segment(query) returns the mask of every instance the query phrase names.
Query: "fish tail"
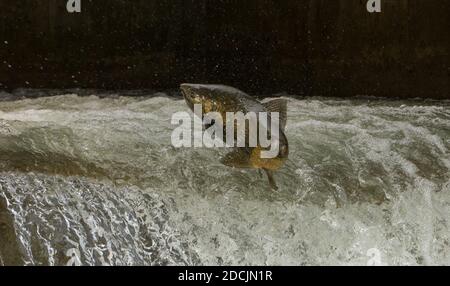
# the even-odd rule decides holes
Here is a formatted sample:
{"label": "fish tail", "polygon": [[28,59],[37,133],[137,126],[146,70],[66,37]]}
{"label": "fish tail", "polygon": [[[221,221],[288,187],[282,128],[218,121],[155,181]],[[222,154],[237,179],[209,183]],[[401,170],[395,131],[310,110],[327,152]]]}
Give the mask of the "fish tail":
{"label": "fish tail", "polygon": [[273,176],[273,172],[267,169],[264,169],[264,170],[266,173],[267,174],[270,186],[273,190],[278,190],[278,187]]}

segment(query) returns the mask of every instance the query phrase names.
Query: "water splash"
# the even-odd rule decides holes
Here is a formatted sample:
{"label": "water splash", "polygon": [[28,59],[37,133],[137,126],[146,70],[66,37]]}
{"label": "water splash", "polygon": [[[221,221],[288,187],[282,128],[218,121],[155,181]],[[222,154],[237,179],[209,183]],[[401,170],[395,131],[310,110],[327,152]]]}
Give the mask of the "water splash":
{"label": "water splash", "polygon": [[163,94],[138,94],[134,97],[96,95],[82,97],[74,94],[0,102],[0,264],[89,264],[137,265],[254,264],[285,265],[348,264],[367,265],[369,250],[377,249],[383,264],[450,264],[448,227],[450,214],[450,103],[445,101],[396,101],[365,99],[344,100],[320,98],[289,99],[287,134],[291,150],[289,162],[276,176],[280,189],[277,193],[270,190],[265,179],[252,170],[234,170],[221,165],[218,160],[227,150],[203,149],[175,149],[170,145],[171,116],[174,112],[187,110],[183,101]]}

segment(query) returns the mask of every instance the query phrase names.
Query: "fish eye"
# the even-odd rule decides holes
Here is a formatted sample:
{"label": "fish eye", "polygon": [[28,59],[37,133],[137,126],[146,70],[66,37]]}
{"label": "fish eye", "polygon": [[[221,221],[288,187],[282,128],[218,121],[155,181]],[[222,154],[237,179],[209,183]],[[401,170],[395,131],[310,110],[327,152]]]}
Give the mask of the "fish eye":
{"label": "fish eye", "polygon": [[196,93],[192,93],[191,97],[192,99],[193,100],[197,102],[198,101],[199,101],[200,96]]}

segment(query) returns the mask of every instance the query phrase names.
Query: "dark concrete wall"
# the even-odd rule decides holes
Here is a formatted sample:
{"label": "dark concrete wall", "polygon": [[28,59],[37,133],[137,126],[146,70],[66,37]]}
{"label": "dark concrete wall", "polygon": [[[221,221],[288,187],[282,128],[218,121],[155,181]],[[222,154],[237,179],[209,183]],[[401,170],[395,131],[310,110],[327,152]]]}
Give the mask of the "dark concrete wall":
{"label": "dark concrete wall", "polygon": [[82,14],[70,14],[65,11],[66,0],[0,0],[0,83],[8,88],[23,87],[56,87],[60,88],[81,87],[114,89],[119,88],[174,88],[181,82],[209,82],[229,84],[250,92],[290,91],[295,93],[334,96],[368,95],[385,96],[450,98],[449,86],[450,0],[382,0],[383,13],[370,15],[366,10],[366,0],[128,0],[82,0]]}

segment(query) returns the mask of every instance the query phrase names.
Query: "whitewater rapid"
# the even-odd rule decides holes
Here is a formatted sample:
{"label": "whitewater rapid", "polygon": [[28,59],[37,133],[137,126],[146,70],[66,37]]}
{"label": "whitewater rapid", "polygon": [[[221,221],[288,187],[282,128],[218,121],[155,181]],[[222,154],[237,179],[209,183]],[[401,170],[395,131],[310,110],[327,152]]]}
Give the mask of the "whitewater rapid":
{"label": "whitewater rapid", "polygon": [[[302,98],[284,95],[288,102],[288,119],[286,133],[290,146],[290,156],[286,166],[275,175],[280,190],[275,192],[268,187],[267,180],[256,171],[229,169],[218,162],[227,150],[199,148],[178,149],[171,146],[172,113],[189,110],[180,97],[165,93],[114,94],[83,91],[83,96],[72,94],[14,100],[4,92],[0,104],[0,264],[41,265],[365,265],[450,265],[449,229],[450,213],[450,101],[414,100]],[[35,94],[42,96],[37,90],[22,91],[28,96]]]}

